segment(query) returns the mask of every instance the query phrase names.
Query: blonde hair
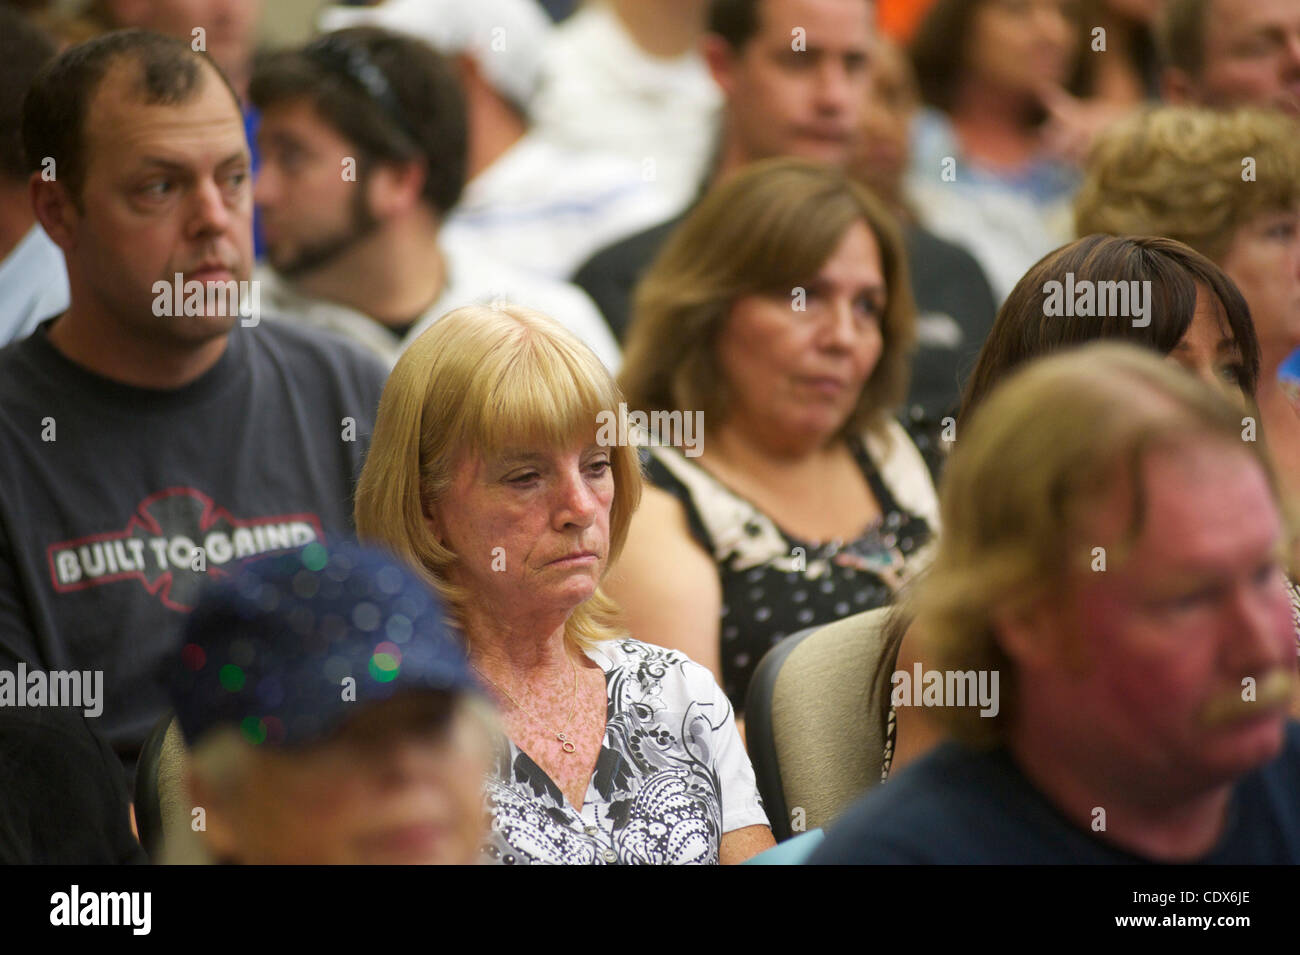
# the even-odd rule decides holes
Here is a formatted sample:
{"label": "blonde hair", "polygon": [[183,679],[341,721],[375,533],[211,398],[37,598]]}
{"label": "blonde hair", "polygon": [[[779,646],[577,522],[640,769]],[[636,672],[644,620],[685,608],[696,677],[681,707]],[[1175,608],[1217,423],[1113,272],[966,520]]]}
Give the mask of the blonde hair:
{"label": "blonde hair", "polygon": [[[595,433],[600,412],[616,413],[622,396],[616,383],[590,350],[557,322],[530,308],[510,305],[461,307],[442,317],[412,343],[397,361],[382,394],[374,435],[356,492],[355,523],[360,540],[381,544],[421,574],[441,594],[454,624],[463,630],[464,608],[471,595],[448,578],[459,556],[437,540],[427,527],[426,516],[449,490],[457,464],[467,455],[494,453],[519,444],[539,443],[557,448]],[[609,448],[615,492],[611,510],[608,567],[618,558],[640,496],[641,478],[636,449],[626,445]],[[573,611],[566,623],[565,638],[580,649],[621,635],[618,606],[600,590]]]}
{"label": "blonde hair", "polygon": [[978,707],[939,707],[933,712],[955,738],[977,746],[997,743],[1015,710],[1015,672],[997,637],[993,620],[996,613],[1025,608],[1060,591],[1072,569],[1090,566],[1091,548],[1080,543],[1092,510],[1117,483],[1133,489],[1133,505],[1127,535],[1107,554],[1108,570],[1115,571],[1141,533],[1147,492],[1142,481],[1143,462],[1154,450],[1210,440],[1246,451],[1260,465],[1279,501],[1273,471],[1257,443],[1242,440],[1242,412],[1181,369],[1138,346],[1099,341],[1029,363],[993,391],[964,426],[946,468],[940,506],[944,530],[930,571],[918,581],[911,602],[927,663],[941,671],[997,671],[1000,675],[1000,712],[994,717],[980,717]]}
{"label": "blonde hair", "polygon": [[793,289],[813,279],[854,222],[865,223],[879,246],[887,299],[881,322],[884,349],[839,437],[847,437],[871,428],[883,437],[890,413],[905,400],[914,334],[915,312],[902,237],[890,213],[868,190],[840,170],[800,159],[776,158],[750,164],[709,193],[671,237],[636,291],[620,380],[631,406],[644,411],[703,411],[705,421],[724,422],[727,408],[725,377],[716,356],[716,341],[738,298],[756,294],[792,295]]}
{"label": "blonde hair", "polygon": [[[1229,112],[1189,107],[1162,107],[1145,111],[1116,123],[1101,135],[1088,160],[1085,179],[1075,200],[1076,227],[1079,234],[1160,235],[1176,239],[1218,262],[1226,254],[1237,230],[1260,214],[1300,207],[1300,125],[1281,112],[1249,107]],[[1247,159],[1253,160],[1253,178],[1245,178]]]}

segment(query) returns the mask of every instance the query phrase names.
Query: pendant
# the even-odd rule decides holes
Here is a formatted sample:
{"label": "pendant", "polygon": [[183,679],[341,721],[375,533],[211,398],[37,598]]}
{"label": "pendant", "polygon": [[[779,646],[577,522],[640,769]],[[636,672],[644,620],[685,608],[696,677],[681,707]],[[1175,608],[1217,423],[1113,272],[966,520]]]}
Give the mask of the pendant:
{"label": "pendant", "polygon": [[562,750],[566,753],[572,753],[576,751],[576,747],[574,743],[570,741],[565,733],[561,732],[556,734],[557,739],[562,743]]}

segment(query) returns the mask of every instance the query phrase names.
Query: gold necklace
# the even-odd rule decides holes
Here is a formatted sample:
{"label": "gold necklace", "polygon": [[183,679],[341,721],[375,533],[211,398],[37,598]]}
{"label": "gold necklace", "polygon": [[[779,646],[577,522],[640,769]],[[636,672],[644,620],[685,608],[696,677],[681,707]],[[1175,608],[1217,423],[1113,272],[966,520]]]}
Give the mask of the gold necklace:
{"label": "gold necklace", "polygon": [[490,678],[479,668],[471,662],[470,666],[494,687],[504,693],[512,704],[549,733],[553,733],[561,745],[561,749],[566,753],[572,753],[576,751],[576,744],[567,736],[567,731],[576,712],[577,696],[578,671],[571,656],[570,662],[574,678],[573,693],[573,701],[570,713],[561,731],[556,732],[547,728],[546,724],[520,703],[506,688]]}

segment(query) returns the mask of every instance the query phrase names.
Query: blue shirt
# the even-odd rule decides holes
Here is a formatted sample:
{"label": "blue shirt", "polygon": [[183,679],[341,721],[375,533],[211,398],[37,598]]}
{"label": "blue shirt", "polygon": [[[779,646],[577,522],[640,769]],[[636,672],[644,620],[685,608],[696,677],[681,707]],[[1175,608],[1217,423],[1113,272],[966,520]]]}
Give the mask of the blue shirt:
{"label": "blue shirt", "polygon": [[[245,133],[251,156],[251,170],[255,180],[260,168],[260,155],[257,142],[257,134],[260,124],[260,113],[252,104],[244,105],[243,117]],[[266,245],[262,227],[262,219],[260,207],[255,207],[253,225],[254,255],[257,262],[265,259]]]}
{"label": "blue shirt", "polygon": [[[1133,864],[1153,861],[1118,848],[1065,818],[1023,774],[1005,749],[981,752],[947,742],[860,800],[830,829],[822,846],[811,857],[808,864]],[[1300,722],[1290,722],[1282,753],[1272,762],[1242,777],[1233,790],[1227,825],[1218,844],[1196,863],[1208,864],[1300,864]]]}
{"label": "blue shirt", "polygon": [[1284,381],[1291,381],[1300,382],[1300,349],[1295,349],[1282,364],[1279,369],[1279,378]]}
{"label": "blue shirt", "polygon": [[14,249],[0,261],[0,346],[28,336],[41,321],[64,312],[69,307],[69,287],[63,252],[37,224],[32,227]]}

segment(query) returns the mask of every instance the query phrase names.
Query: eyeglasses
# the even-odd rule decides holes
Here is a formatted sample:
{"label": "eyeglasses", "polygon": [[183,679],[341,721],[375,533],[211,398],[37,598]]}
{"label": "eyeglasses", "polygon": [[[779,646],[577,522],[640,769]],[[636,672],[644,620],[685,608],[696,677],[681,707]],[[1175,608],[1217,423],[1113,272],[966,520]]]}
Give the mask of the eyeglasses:
{"label": "eyeglasses", "polygon": [[419,141],[408,118],[383,71],[374,63],[365,49],[336,34],[328,34],[313,41],[303,49],[302,55],[315,64],[328,72],[345,77],[383,108],[386,115],[414,142]]}

